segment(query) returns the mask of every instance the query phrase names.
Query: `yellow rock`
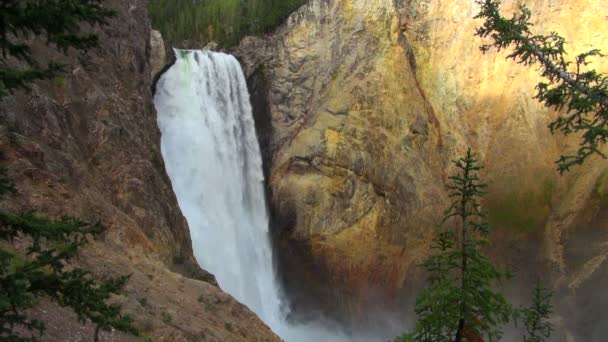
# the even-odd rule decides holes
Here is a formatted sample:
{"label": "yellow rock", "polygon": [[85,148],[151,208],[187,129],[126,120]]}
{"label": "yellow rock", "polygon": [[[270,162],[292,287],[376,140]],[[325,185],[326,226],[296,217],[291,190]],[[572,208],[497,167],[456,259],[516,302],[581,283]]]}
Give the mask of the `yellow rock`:
{"label": "yellow rock", "polygon": [[[251,67],[252,46],[267,55],[263,66],[270,90],[268,96],[273,127],[271,178],[272,202],[284,246],[308,246],[298,250],[309,263],[300,270],[311,287],[337,288],[357,303],[365,302],[369,289],[379,285],[387,293],[397,293],[408,284],[416,264],[427,254],[432,232],[448,201],[444,185],[452,169],[451,162],[470,146],[480,154],[490,192],[485,203],[505,247],[504,262],[520,264],[524,255],[550,263],[556,286],[582,283],[602,267],[597,258],[576,254],[576,235],[565,233],[577,229],[585,216],[587,224],[608,232],[608,217],[603,222],[599,213],[608,206],[597,204],[598,178],[608,170],[607,161],[593,157],[585,166],[559,177],[554,162],[562,154],[574,151],[579,137],[552,135],[547,126],[558,114],[534,100],[535,86],[540,80],[538,70],[505,59],[509,51],[481,53],[479,46],[487,42],[475,36],[477,7],[474,0],[451,1],[437,0],[312,0],[292,16],[274,37],[262,43],[248,40],[241,47],[245,66]],[[608,2],[601,0],[525,0],[534,15],[536,33],[561,32],[571,43],[566,47],[574,54],[596,47],[608,53]],[[512,13],[522,1],[504,0],[503,13]],[[594,67],[608,72],[608,57],[594,62]],[[295,256],[283,246],[278,260]],[[584,272],[569,271],[588,260]],[[298,277],[297,272],[282,268],[287,277]],[[346,311],[358,307],[349,302]],[[516,246],[531,246],[522,252]],[[594,243],[603,244],[608,238]]]}

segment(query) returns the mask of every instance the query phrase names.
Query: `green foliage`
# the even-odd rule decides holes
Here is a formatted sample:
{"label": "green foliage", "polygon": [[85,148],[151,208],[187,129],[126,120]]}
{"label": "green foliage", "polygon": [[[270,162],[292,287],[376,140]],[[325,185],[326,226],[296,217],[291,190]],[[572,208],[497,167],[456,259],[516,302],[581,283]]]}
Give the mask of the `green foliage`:
{"label": "green foliage", "polygon": [[47,43],[51,44],[65,54],[70,48],[84,50],[97,46],[98,38],[93,34],[81,33],[81,27],[85,24],[93,25],[100,24],[107,24],[107,20],[115,13],[100,6],[97,0],[86,1],[80,0],[0,0],[0,98],[15,89],[26,88],[35,80],[55,78],[62,70],[62,66],[52,61],[43,66],[33,57],[28,39],[32,36],[44,36]]}
{"label": "green foliage", "polygon": [[52,78],[52,82],[55,87],[62,88],[65,86],[65,79],[66,78],[59,76]]}
{"label": "green foliage", "polygon": [[162,312],[161,314],[161,318],[164,323],[168,324],[172,322],[173,321],[173,317],[170,313],[166,312]]}
{"label": "green foliage", "polygon": [[231,323],[226,323],[224,324],[225,330],[226,330],[230,332],[234,332],[234,331],[233,327]]}
{"label": "green foliage", "polygon": [[[400,337],[397,341],[441,342],[473,340],[473,336],[484,336],[489,341],[496,341],[502,336],[502,326],[509,322],[512,312],[511,307],[502,295],[492,290],[497,281],[509,277],[506,273],[499,271],[482,252],[481,248],[489,243],[485,238],[490,229],[486,220],[486,214],[480,209],[479,198],[484,195],[486,186],[480,179],[477,174],[481,167],[469,148],[465,157],[454,162],[459,171],[456,175],[451,176],[448,188],[453,202],[445,212],[443,221],[437,228],[436,237],[432,247],[435,252],[422,265],[428,273],[427,286],[417,298],[415,311],[418,317],[414,332]],[[449,222],[458,222],[458,227],[445,227]]]}
{"label": "green foliage", "polygon": [[608,169],[602,173],[598,179],[598,181],[596,187],[596,193],[598,197],[599,197],[601,202],[606,202],[607,205],[608,203]]}
{"label": "green foliage", "polygon": [[[90,272],[68,265],[88,241],[89,236],[101,233],[99,224],[91,225],[70,217],[54,220],[38,215],[31,211],[17,214],[0,211],[0,238],[6,247],[16,241],[22,246],[26,243],[25,251],[17,252],[17,247],[10,249],[0,248],[0,340],[15,341],[36,341],[44,334],[45,324],[40,320],[31,318],[25,313],[44,297],[73,310],[81,323],[89,321],[96,326],[94,338],[97,342],[100,331],[117,330],[137,335],[130,316],[121,314],[119,305],[108,303],[112,296],[120,293],[129,277],[112,278],[102,282],[97,282]],[[33,81],[43,79],[63,80],[58,76],[63,67],[52,61],[43,66],[32,54],[30,44],[32,36],[44,36],[46,42],[66,54],[70,48],[85,50],[97,45],[98,40],[95,35],[80,32],[84,25],[107,24],[108,18],[114,15],[112,11],[102,8],[96,0],[0,0],[0,98],[19,88],[27,89]],[[4,196],[15,191],[14,183],[4,168],[0,168],[0,200],[4,200]],[[13,136],[9,126],[9,138]]]}
{"label": "green foliage", "polygon": [[555,32],[546,35],[534,34],[531,30],[531,11],[522,3],[519,12],[509,19],[502,16],[499,9],[500,0],[476,0],[482,9],[477,17],[485,20],[484,24],[476,30],[479,37],[490,37],[494,43],[481,46],[484,52],[494,47],[500,50],[512,47],[513,51],[507,57],[525,65],[536,64],[540,66],[541,74],[547,80],[537,85],[536,98],[547,106],[562,111],[560,117],[549,125],[552,132],[560,131],[564,134],[582,133],[582,140],[576,155],[564,155],[557,161],[558,169],[562,174],[575,165],[580,165],[590,156],[596,154],[605,157],[600,150],[608,139],[608,75],[589,68],[591,57],[603,57],[599,50],[594,49],[578,55],[574,61],[568,61],[565,46],[566,40]]}
{"label": "green foliage", "polygon": [[15,192],[15,188],[14,181],[7,175],[7,171],[4,167],[0,167],[0,200],[6,193],[10,193]]}
{"label": "green foliage", "polygon": [[[87,243],[87,235],[101,232],[99,225],[88,225],[76,219],[67,217],[60,220],[53,220],[28,212],[15,215],[0,211],[0,239],[10,243],[17,239],[29,241],[25,256],[0,248],[0,339],[20,341],[37,341],[35,335],[42,336],[46,327],[42,321],[29,318],[24,312],[35,305],[38,298],[47,297],[62,306],[71,308],[82,322],[90,321],[96,326],[95,337],[96,341],[100,330],[116,329],[121,331],[137,334],[129,317],[121,314],[119,305],[107,303],[111,296],[120,292],[127,282],[128,277],[113,278],[101,283],[97,282],[89,272],[78,268],[67,268],[67,263],[78,254],[79,249]],[[12,182],[6,175],[5,169],[0,169],[0,195],[15,190]],[[34,335],[28,338],[20,337],[20,329],[31,331]]]}
{"label": "green foliage", "polygon": [[248,34],[264,33],[272,30],[306,1],[303,0],[168,0],[150,0],[148,7],[153,27],[161,31],[165,39],[178,46],[187,48],[199,46],[203,43],[212,40],[218,42],[221,46],[228,47],[236,45],[242,37]]}
{"label": "green foliage", "polygon": [[148,304],[147,298],[143,297],[145,298],[139,298],[137,299],[140,305],[145,308],[146,306],[147,308]]}
{"label": "green foliage", "polygon": [[551,304],[553,293],[547,289],[541,286],[540,281],[539,281],[533,291],[533,301],[530,307],[522,309],[521,313],[526,330],[526,333],[524,337],[524,342],[542,342],[551,336],[553,329],[553,325],[548,320],[553,311],[553,308]]}

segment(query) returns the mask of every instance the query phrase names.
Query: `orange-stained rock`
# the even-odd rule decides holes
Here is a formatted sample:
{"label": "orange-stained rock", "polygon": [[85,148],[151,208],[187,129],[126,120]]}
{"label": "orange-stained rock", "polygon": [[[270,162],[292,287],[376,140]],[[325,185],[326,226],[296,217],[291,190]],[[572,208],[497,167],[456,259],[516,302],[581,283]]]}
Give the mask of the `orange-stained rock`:
{"label": "orange-stained rock", "polygon": [[[554,165],[560,154],[573,151],[578,138],[551,134],[546,126],[558,115],[533,99],[535,85],[540,79],[536,69],[505,60],[506,52],[482,54],[478,47],[486,42],[475,36],[477,6],[473,0],[453,1],[427,0],[400,1],[384,0],[311,0],[291,17],[272,37],[244,39],[236,51],[257,91],[252,96],[258,104],[257,117],[272,128],[260,130],[269,165],[269,187],[279,246],[279,259],[288,289],[300,303],[316,299],[328,309],[359,317],[376,297],[369,293],[400,294],[411,288],[416,265],[428,253],[429,239],[448,201],[444,185],[452,167],[450,163],[470,146],[480,153],[485,179],[491,184],[485,206],[491,212],[490,221],[497,227],[493,254],[499,262],[519,270],[521,286],[511,292],[527,291],[526,282],[540,274],[568,299],[558,302],[559,312],[585,312],[583,296],[575,293],[584,283],[594,290],[608,281],[596,279],[606,272],[608,225],[604,187],[608,162],[597,157],[565,176],[559,176]],[[526,0],[537,19],[533,29],[544,34],[556,30],[575,43],[567,46],[575,53],[594,47],[608,51],[607,2],[600,0]],[[502,9],[510,14],[521,1],[505,0]],[[608,58],[592,65],[608,72]],[[590,248],[583,253],[579,245],[588,243]]]}

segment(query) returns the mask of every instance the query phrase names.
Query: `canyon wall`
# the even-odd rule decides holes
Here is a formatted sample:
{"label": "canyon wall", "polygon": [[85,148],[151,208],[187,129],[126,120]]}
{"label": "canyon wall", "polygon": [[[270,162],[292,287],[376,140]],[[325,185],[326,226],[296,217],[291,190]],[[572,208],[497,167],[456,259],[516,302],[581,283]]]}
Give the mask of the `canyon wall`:
{"label": "canyon wall", "polygon": [[[117,10],[118,14],[107,27],[94,29],[100,38],[100,46],[83,55],[72,51],[67,58],[41,43],[34,42],[34,55],[42,61],[53,58],[65,65],[65,74],[53,80],[35,83],[30,92],[18,92],[3,99],[0,106],[2,163],[16,181],[18,192],[11,200],[2,202],[4,209],[17,210],[35,209],[39,213],[55,217],[69,215],[91,222],[100,222],[107,230],[91,241],[77,260],[78,265],[92,271],[100,279],[122,275],[131,275],[124,294],[116,299],[134,319],[142,340],[167,341],[272,341],[279,340],[251,311],[218,288],[212,275],[200,269],[194,258],[187,225],[177,205],[159,150],[160,138],[151,97],[151,56],[158,56],[161,52],[151,51],[149,23],[144,0],[110,0],[103,4]],[[45,341],[91,341],[93,332],[91,325],[81,326],[70,312],[43,301],[32,314],[48,322]],[[137,338],[108,332],[101,337],[103,341],[132,340]],[[159,36],[152,40],[160,46]]]}
{"label": "canyon wall", "polygon": [[[578,136],[565,137],[560,134],[551,135],[547,127],[559,114],[547,109],[533,98],[536,84],[541,81],[537,68],[517,64],[505,58],[509,51],[481,54],[477,47],[485,41],[466,33],[472,33],[480,22],[472,19],[479,9],[472,1],[449,3],[437,1],[410,2],[402,8],[402,17],[406,18],[405,35],[415,48],[418,78],[436,112],[448,139],[454,141],[453,146],[468,144],[481,153],[486,169],[486,178],[490,185],[486,204],[492,224],[498,228],[496,245],[501,259],[530,281],[537,277],[553,285],[558,294],[556,302],[564,324],[578,340],[598,341],[607,332],[600,330],[604,320],[589,320],[589,312],[595,312],[606,304],[599,290],[607,284],[603,276],[608,269],[604,261],[607,256],[608,227],[605,178],[608,172],[608,162],[596,156],[561,177],[555,170],[555,162],[561,154],[573,154],[578,146]],[[534,31],[546,34],[556,30],[567,39],[572,59],[576,54],[595,48],[608,51],[607,18],[608,4],[604,1],[570,1],[523,1],[533,13]],[[522,1],[503,1],[502,10],[509,16]],[[593,67],[608,72],[608,58],[595,59]]]}
{"label": "canyon wall", "polygon": [[[535,85],[540,79],[536,69],[505,60],[506,52],[482,54],[478,46],[487,42],[475,36],[477,6],[474,1],[410,0],[312,0],[289,18],[273,36],[244,38],[237,51],[249,76],[262,145],[268,165],[268,181],[280,269],[293,300],[301,309],[314,300],[329,312],[337,306],[340,315],[361,318],[375,305],[388,307],[406,304],[396,299],[411,293],[419,276],[416,266],[427,253],[434,226],[448,202],[444,185],[452,167],[450,163],[470,146],[480,154],[490,191],[484,204],[496,229],[491,253],[499,263],[517,272],[519,285],[506,290],[517,299],[527,296],[528,284],[539,275],[559,293],[557,304],[565,330],[562,334],[590,340],[601,334],[598,321],[581,333],[582,312],[596,312],[606,305],[597,291],[606,285],[606,245],[608,241],[607,194],[608,166],[606,160],[596,157],[562,177],[555,170],[554,160],[577,147],[577,138],[551,134],[547,126],[558,115],[533,99]],[[608,50],[607,2],[599,0],[527,0],[534,14],[535,30],[543,34],[556,30],[571,42],[567,48],[576,53],[593,48]],[[512,13],[521,1],[502,1],[505,14]],[[592,66],[608,72],[608,61],[604,58]]]}

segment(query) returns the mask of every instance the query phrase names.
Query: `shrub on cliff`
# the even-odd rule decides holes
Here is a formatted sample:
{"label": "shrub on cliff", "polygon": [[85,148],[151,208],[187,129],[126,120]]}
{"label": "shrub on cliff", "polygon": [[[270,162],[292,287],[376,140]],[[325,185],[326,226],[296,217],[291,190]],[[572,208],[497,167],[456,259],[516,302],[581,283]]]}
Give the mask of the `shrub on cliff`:
{"label": "shrub on cliff", "polygon": [[[94,338],[97,342],[100,330],[117,330],[137,334],[128,316],[121,314],[119,304],[109,304],[110,297],[121,292],[129,277],[112,278],[103,282],[96,281],[90,272],[68,265],[88,240],[88,235],[100,233],[100,226],[87,224],[77,219],[67,217],[57,220],[52,220],[29,211],[15,214],[0,209],[0,341],[35,341],[44,334],[45,322],[30,317],[26,311],[36,305],[41,298],[47,298],[74,311],[81,322],[89,321],[96,326]],[[81,28],[86,25],[105,24],[113,12],[102,7],[95,0],[0,0],[0,98],[17,89],[28,88],[32,81],[56,77],[62,70],[61,65],[48,60],[45,66],[33,54],[29,43],[32,36],[42,36],[50,44],[65,53],[71,48],[82,50],[97,46],[97,36],[81,32]],[[5,196],[16,191],[14,182],[7,174],[7,170],[0,167],[0,200],[4,200]]]}
{"label": "shrub on cliff", "polygon": [[486,220],[487,214],[481,210],[479,200],[485,193],[486,186],[479,177],[478,173],[482,168],[469,148],[464,157],[454,162],[458,172],[449,177],[450,181],[447,187],[453,201],[444,214],[443,220],[437,228],[432,248],[435,252],[420,265],[428,272],[427,285],[417,297],[415,310],[418,319],[413,332],[397,338],[397,342],[470,342],[497,341],[501,338],[503,326],[511,321],[523,323],[525,330],[523,342],[541,342],[550,336],[553,328],[548,319],[552,312],[551,300],[552,293],[541,286],[540,281],[534,289],[531,307],[515,309],[507,302],[504,296],[493,289],[501,280],[511,277],[508,273],[498,270],[484,253],[483,248],[489,245],[488,235],[490,227]]}
{"label": "shrub on cliff", "polygon": [[29,38],[33,36],[40,36],[61,51],[66,52],[71,48],[79,50],[86,50],[97,45],[98,37],[93,34],[82,32],[81,27],[87,25],[105,25],[114,12],[102,7],[97,0],[0,0],[0,97],[15,89],[26,88],[35,80],[55,78],[62,70],[61,64],[48,60],[44,65],[32,55]]}
{"label": "shrub on cliff", "polygon": [[539,280],[533,291],[532,303],[529,307],[521,309],[520,314],[522,317],[524,326],[526,330],[523,341],[526,342],[542,342],[551,336],[553,330],[553,326],[549,319],[550,316],[553,312],[553,308],[551,304],[553,293],[542,286]]}
{"label": "shrub on cliff", "polygon": [[532,33],[531,12],[524,4],[520,5],[520,10],[509,19],[502,16],[499,8],[500,0],[476,0],[482,11],[476,17],[484,20],[483,25],[477,29],[477,36],[491,38],[494,43],[482,45],[481,49],[485,52],[494,47],[500,50],[512,47],[513,51],[507,57],[525,65],[537,65],[546,81],[538,84],[536,98],[547,106],[560,111],[561,115],[548,126],[552,132],[559,131],[566,135],[573,134],[582,134],[580,145],[575,155],[563,155],[557,162],[559,171],[563,173],[576,165],[581,165],[590,155],[598,155],[607,158],[600,150],[608,140],[608,76],[588,67],[591,57],[603,57],[599,50],[593,49],[578,55],[573,61],[569,59],[565,48],[566,40],[554,31],[548,35]]}
{"label": "shrub on cliff", "polygon": [[[96,326],[94,340],[98,341],[99,331],[113,329],[136,334],[136,329],[132,326],[130,317],[121,314],[119,304],[107,304],[112,295],[119,294],[129,277],[113,278],[101,283],[97,282],[89,271],[78,268],[67,268],[68,263],[78,254],[79,249],[87,243],[87,235],[100,233],[100,225],[90,225],[73,218],[65,217],[59,220],[52,220],[29,211],[14,215],[0,210],[0,240],[10,244],[16,241],[28,245],[23,252],[16,247],[12,249],[0,248],[0,341],[37,341],[37,336],[42,336],[46,327],[43,321],[30,318],[25,311],[34,306],[42,298],[48,298],[62,306],[71,308],[82,322],[90,321]],[[5,169],[0,168],[0,197],[15,191],[14,185],[7,175]]]}
{"label": "shrub on cliff", "polygon": [[[497,341],[502,334],[502,326],[510,321],[513,310],[502,294],[494,291],[493,286],[499,281],[508,277],[507,273],[498,270],[482,251],[482,247],[489,243],[486,238],[490,228],[485,219],[487,215],[480,209],[479,198],[484,194],[486,186],[479,178],[478,172],[481,168],[470,148],[464,157],[454,162],[459,172],[450,177],[451,182],[447,187],[453,200],[436,232],[436,237],[432,248],[436,251],[421,265],[428,273],[428,285],[417,297],[415,309],[418,319],[413,333],[400,337],[397,341],[441,342],[454,341],[483,341],[484,336],[490,341]],[[458,224],[454,227],[446,227],[447,224]]]}

